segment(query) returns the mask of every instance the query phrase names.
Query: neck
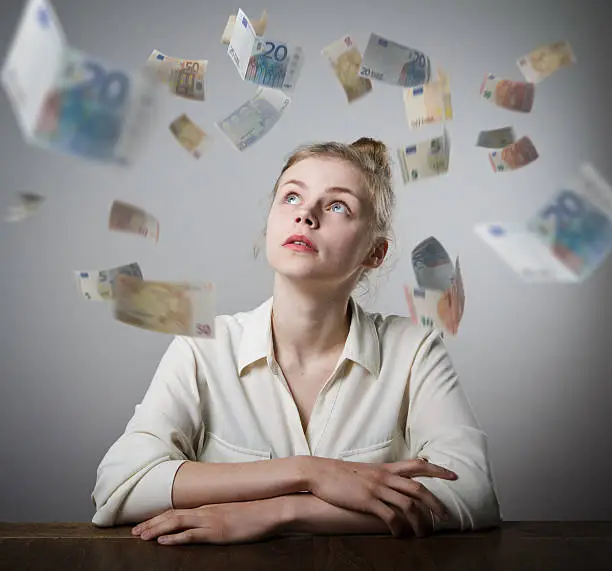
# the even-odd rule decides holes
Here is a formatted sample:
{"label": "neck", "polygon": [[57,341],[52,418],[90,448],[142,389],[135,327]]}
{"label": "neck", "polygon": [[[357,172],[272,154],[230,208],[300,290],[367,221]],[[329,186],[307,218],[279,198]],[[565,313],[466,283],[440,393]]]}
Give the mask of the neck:
{"label": "neck", "polygon": [[272,317],[272,327],[276,359],[281,363],[294,363],[300,366],[322,359],[342,350],[349,332],[350,322],[349,300],[350,292],[334,292],[333,295],[309,292],[280,276],[276,276],[274,286]]}

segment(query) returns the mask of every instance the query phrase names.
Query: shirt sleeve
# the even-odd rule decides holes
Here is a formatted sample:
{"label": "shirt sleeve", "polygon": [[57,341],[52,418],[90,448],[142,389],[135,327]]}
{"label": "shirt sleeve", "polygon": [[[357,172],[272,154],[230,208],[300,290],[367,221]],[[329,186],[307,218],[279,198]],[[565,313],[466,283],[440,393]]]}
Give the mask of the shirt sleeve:
{"label": "shirt sleeve", "polygon": [[449,522],[442,520],[430,510],[434,525],[434,531],[445,529],[469,531],[498,526],[502,520],[496,488],[488,456],[486,435],[481,428],[462,389],[440,333],[434,330],[425,337],[416,353],[411,370],[410,377],[408,417],[406,427],[406,441],[410,443],[411,458],[420,457],[453,471],[459,476],[455,481],[432,477],[414,477],[438,498],[448,509],[451,514]]}
{"label": "shirt sleeve", "polygon": [[204,435],[204,427],[197,377],[197,363],[192,348],[186,340],[176,336],[161,359],[151,383],[141,403],[136,405],[134,414],[128,423],[124,433],[113,444],[103,458],[97,470],[97,479],[91,497],[96,510],[92,520],[93,525],[101,527],[140,522],[172,508],[172,488],[175,475],[181,465],[186,461],[196,459],[197,450]]}

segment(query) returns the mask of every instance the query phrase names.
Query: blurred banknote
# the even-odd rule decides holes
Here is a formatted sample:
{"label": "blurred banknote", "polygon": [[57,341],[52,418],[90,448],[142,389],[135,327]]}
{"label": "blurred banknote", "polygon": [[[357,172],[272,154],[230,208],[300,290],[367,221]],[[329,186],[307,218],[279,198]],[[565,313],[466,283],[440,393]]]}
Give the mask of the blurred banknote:
{"label": "blurred banknote", "polygon": [[117,276],[122,275],[131,276],[138,279],[142,279],[142,271],[137,263],[130,264],[105,270],[77,271],[74,272],[79,293],[86,299],[96,301],[107,301],[114,299],[114,289]]}
{"label": "blurred banknote", "polygon": [[550,75],[558,69],[562,67],[568,66],[576,62],[576,58],[568,41],[561,41],[538,47],[527,55],[522,57],[517,60],[517,64],[519,68],[526,80],[533,83],[537,83]]}
{"label": "blurred banknote", "polygon": [[[259,20],[253,20],[252,23],[256,36],[260,37],[264,35],[267,26],[268,18],[267,10],[264,10]],[[231,39],[236,20],[236,14],[233,14],[228,17],[227,23],[221,38],[221,43],[228,45]]]}
{"label": "blurred banknote", "polygon": [[404,290],[411,320],[414,324],[446,331],[455,336],[463,316],[465,304],[465,296],[458,257],[456,263],[456,271],[453,276],[449,288],[444,291],[404,286]]}
{"label": "blurred banknote", "polygon": [[530,112],[533,106],[535,91],[535,87],[533,83],[528,83],[501,79],[492,74],[488,74],[485,78],[481,86],[480,93],[483,98],[507,109],[522,112]]}
{"label": "blurred banknote", "polygon": [[321,52],[323,56],[327,57],[336,75],[345,92],[349,104],[372,91],[372,85],[370,80],[358,75],[362,61],[362,57],[353,39],[347,35],[335,41],[326,47]]}
{"label": "blurred banknote", "polygon": [[499,149],[510,145],[515,142],[515,134],[512,127],[506,127],[493,130],[483,131],[479,133],[476,145],[481,147]]}
{"label": "blurred banknote", "polygon": [[115,283],[114,314],[116,319],[126,324],[162,333],[195,337],[214,338],[215,302],[215,289],[213,283],[171,283],[155,281],[146,281],[128,276],[118,275]]}
{"label": "blurred banknote", "polygon": [[431,66],[429,57],[419,51],[384,38],[372,32],[364,53],[359,76],[377,80],[387,83],[404,87],[412,87],[429,83],[431,74]]}
{"label": "blurred banknote", "polygon": [[118,231],[135,234],[158,241],[159,233],[159,222],[155,217],[138,207],[121,201],[115,200],[111,207],[109,218],[109,230]]}
{"label": "blurred banknote", "polygon": [[589,276],[604,260],[612,250],[612,189],[592,165],[587,163],[582,165],[578,176],[555,193],[527,223],[528,228],[536,233],[550,249],[555,258],[561,262],[577,279],[582,280]]}
{"label": "blurred banknote", "polygon": [[415,145],[407,146],[397,150],[399,160],[404,184],[422,179],[447,173],[449,168],[450,148],[450,140],[445,129],[444,134],[427,141],[423,141]]}
{"label": "blurred banknote", "polygon": [[241,78],[256,84],[272,88],[293,91],[302,67],[304,57],[302,47],[290,46],[286,43],[258,37],[251,23],[243,11],[239,9],[228,48],[228,53],[237,69]]}
{"label": "blurred banknote", "polygon": [[405,111],[409,127],[414,129],[426,124],[437,123],[452,119],[453,114],[452,109],[450,87],[448,77],[444,70],[439,70],[439,78],[424,85],[414,87],[410,87],[404,90],[404,103]]}
{"label": "blurred banknote", "polygon": [[455,274],[455,269],[448,253],[439,241],[435,237],[431,236],[417,244],[413,249],[411,256],[413,269],[415,273],[416,280],[419,288],[445,291],[451,286],[453,277]]}
{"label": "blurred banknote", "polygon": [[556,258],[552,254],[550,249],[526,224],[518,222],[490,222],[477,224],[474,228],[475,233],[496,252],[501,259],[526,282],[577,282],[576,276]]}
{"label": "blurred banknote", "polygon": [[131,162],[144,142],[146,129],[150,125],[156,100],[154,78],[144,70],[132,74],[111,66],[91,56],[67,45],[60,23],[50,3],[45,0],[29,0],[24,9],[1,73],[2,82],[25,138],[31,143],[50,149],[90,159],[123,164]]}
{"label": "blurred banknote", "polygon": [[192,60],[170,57],[154,49],[148,59],[147,66],[154,71],[158,81],[169,86],[170,92],[185,98],[195,100],[204,101],[206,94],[206,73],[208,60]]}
{"label": "blurred banknote", "polygon": [[215,124],[229,139],[236,149],[243,151],[262,138],[278,121],[292,100],[280,90],[260,87],[253,98],[246,102],[228,116]]}
{"label": "blurred banknote", "polygon": [[20,222],[34,215],[38,211],[44,200],[44,196],[34,193],[25,192],[21,193],[18,193],[16,203],[9,206],[5,218],[5,222]]}
{"label": "blurred banknote", "polygon": [[525,136],[500,151],[494,151],[489,153],[490,163],[495,172],[502,172],[510,170],[515,170],[531,163],[539,157],[538,153],[530,138]]}
{"label": "blurred banknote", "polygon": [[180,144],[196,158],[200,158],[205,142],[208,142],[208,138],[205,132],[190,119],[186,114],[182,114],[171,123],[169,127],[172,133]]}

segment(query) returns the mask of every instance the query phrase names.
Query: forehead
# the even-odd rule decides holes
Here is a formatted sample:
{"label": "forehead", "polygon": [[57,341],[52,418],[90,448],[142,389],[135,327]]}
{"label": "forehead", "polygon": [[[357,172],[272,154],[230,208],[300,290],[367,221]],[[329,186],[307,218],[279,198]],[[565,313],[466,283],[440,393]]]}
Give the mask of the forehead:
{"label": "forehead", "polygon": [[280,187],[287,181],[291,179],[296,179],[305,183],[309,188],[313,190],[318,187],[322,188],[333,187],[341,187],[348,188],[360,196],[364,193],[363,184],[363,177],[358,168],[347,161],[330,157],[308,157],[293,165],[284,172],[279,182]]}

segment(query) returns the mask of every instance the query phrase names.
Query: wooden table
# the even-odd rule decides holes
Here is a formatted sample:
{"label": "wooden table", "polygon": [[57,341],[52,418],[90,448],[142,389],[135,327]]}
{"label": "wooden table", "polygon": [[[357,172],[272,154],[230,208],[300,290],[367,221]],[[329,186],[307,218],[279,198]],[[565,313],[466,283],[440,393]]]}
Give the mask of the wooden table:
{"label": "wooden table", "polygon": [[251,544],[166,546],[131,536],[129,526],[110,528],[97,528],[88,523],[0,523],[0,570],[21,571],[57,570],[68,571],[131,571],[169,570],[228,571],[321,571],[325,570],[470,571],[492,570],[501,571],[612,571],[612,522],[505,522],[501,528],[480,532],[458,533],[440,533],[423,539],[360,535],[330,536],[290,536]]}

